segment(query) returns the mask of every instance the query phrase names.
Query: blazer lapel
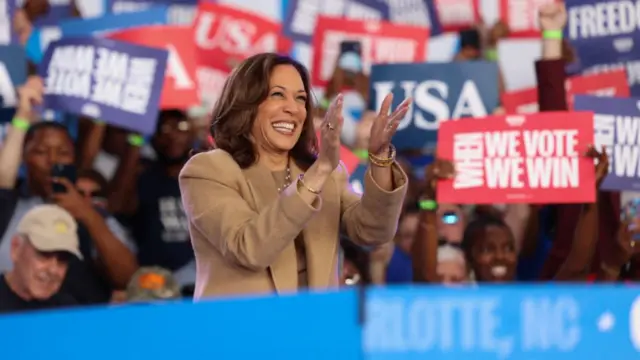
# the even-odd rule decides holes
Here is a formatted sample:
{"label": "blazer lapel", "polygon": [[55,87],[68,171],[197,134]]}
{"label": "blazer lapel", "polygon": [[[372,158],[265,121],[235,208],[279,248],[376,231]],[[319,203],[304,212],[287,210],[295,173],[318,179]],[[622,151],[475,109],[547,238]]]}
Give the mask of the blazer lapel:
{"label": "blazer lapel", "polygon": [[[254,198],[256,211],[260,211],[264,208],[274,203],[277,199],[279,195],[272,173],[265,167],[258,164],[255,164],[243,171]],[[298,286],[297,279],[297,266],[294,240],[291,244],[285,248],[281,254],[269,268],[277,292],[282,293],[296,291]]]}
{"label": "blazer lapel", "polygon": [[[322,208],[307,224],[303,230],[307,268],[308,283],[311,288],[327,288],[334,271],[334,262],[338,241],[338,233],[340,221],[340,213],[339,194],[332,179],[328,179],[321,193],[322,203]],[[297,182],[298,176],[304,172],[292,162],[291,171],[294,182]]]}

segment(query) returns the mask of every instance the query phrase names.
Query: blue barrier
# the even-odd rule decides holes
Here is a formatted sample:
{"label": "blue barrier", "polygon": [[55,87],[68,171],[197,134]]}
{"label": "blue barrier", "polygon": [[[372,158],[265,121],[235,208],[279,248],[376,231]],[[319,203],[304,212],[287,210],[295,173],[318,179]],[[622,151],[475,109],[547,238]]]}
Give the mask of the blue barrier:
{"label": "blue barrier", "polygon": [[421,359],[603,359],[607,358],[632,359],[640,355],[640,288],[613,286],[513,286],[448,289],[436,287],[395,287],[370,289],[366,296],[366,327],[358,326],[358,296],[356,290],[291,296],[189,303],[126,306],[62,311],[0,317],[0,340],[4,359],[154,359],[238,359],[259,357],[263,359],[364,359],[368,360]]}

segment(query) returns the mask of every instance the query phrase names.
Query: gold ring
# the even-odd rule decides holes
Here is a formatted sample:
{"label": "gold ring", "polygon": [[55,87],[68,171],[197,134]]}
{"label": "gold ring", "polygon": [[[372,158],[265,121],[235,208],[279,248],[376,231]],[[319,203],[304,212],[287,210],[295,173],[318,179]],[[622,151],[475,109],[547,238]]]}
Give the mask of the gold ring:
{"label": "gold ring", "polygon": [[326,124],[329,130],[333,130],[335,129],[333,125],[330,123],[328,123]]}

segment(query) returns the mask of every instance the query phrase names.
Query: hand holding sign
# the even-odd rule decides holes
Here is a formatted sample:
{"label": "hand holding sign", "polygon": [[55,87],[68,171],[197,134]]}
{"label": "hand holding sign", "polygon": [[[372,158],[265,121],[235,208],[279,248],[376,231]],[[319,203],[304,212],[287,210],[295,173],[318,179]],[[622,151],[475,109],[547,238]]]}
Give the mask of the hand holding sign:
{"label": "hand holding sign", "polygon": [[340,136],[342,128],[343,120],[342,112],[343,98],[342,94],[339,94],[331,105],[320,127],[320,147],[318,157],[318,163],[332,171],[338,167],[340,162]]}
{"label": "hand holding sign", "polygon": [[597,160],[596,168],[595,172],[596,180],[596,188],[599,189],[604,179],[608,173],[609,165],[609,158],[606,152],[606,147],[602,146],[600,153],[594,146],[590,146],[587,152],[587,156],[591,157]]}
{"label": "hand holding sign", "polygon": [[33,107],[42,104],[43,100],[44,86],[42,78],[38,76],[31,76],[24,85],[18,88],[18,106],[16,112],[15,117],[18,118],[33,122],[37,119],[37,115],[34,111]]}
{"label": "hand holding sign", "polygon": [[383,101],[380,111],[375,119],[371,128],[371,133],[369,141],[369,154],[379,155],[384,151],[383,158],[388,156],[387,152],[391,143],[391,140],[397,129],[400,122],[405,116],[411,103],[411,99],[407,98],[399,105],[394,112],[389,115],[389,113],[393,99],[393,96],[390,92]]}
{"label": "hand holding sign", "polygon": [[540,7],[539,12],[539,18],[540,26],[541,30],[546,31],[562,31],[567,21],[567,16],[565,6],[563,3],[550,3],[544,5]]}

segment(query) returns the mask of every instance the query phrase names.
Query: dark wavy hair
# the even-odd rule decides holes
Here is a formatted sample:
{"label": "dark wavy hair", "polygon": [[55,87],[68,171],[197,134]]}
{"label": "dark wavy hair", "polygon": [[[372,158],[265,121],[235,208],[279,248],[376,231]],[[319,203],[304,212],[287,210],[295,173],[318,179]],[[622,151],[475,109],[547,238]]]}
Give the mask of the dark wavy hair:
{"label": "dark wavy hair", "polygon": [[235,68],[226,80],[220,97],[213,109],[212,118],[211,134],[215,142],[215,147],[227,151],[242,168],[247,168],[256,162],[258,156],[251,134],[257,115],[259,105],[267,98],[270,90],[270,77],[274,68],[280,65],[292,65],[301,76],[305,91],[309,94],[305,103],[307,113],[300,138],[291,151],[291,155],[298,166],[306,169],[315,161],[317,153],[317,140],[313,124],[313,110],[309,74],[304,66],[291,58],[273,53],[262,53],[247,58]]}

